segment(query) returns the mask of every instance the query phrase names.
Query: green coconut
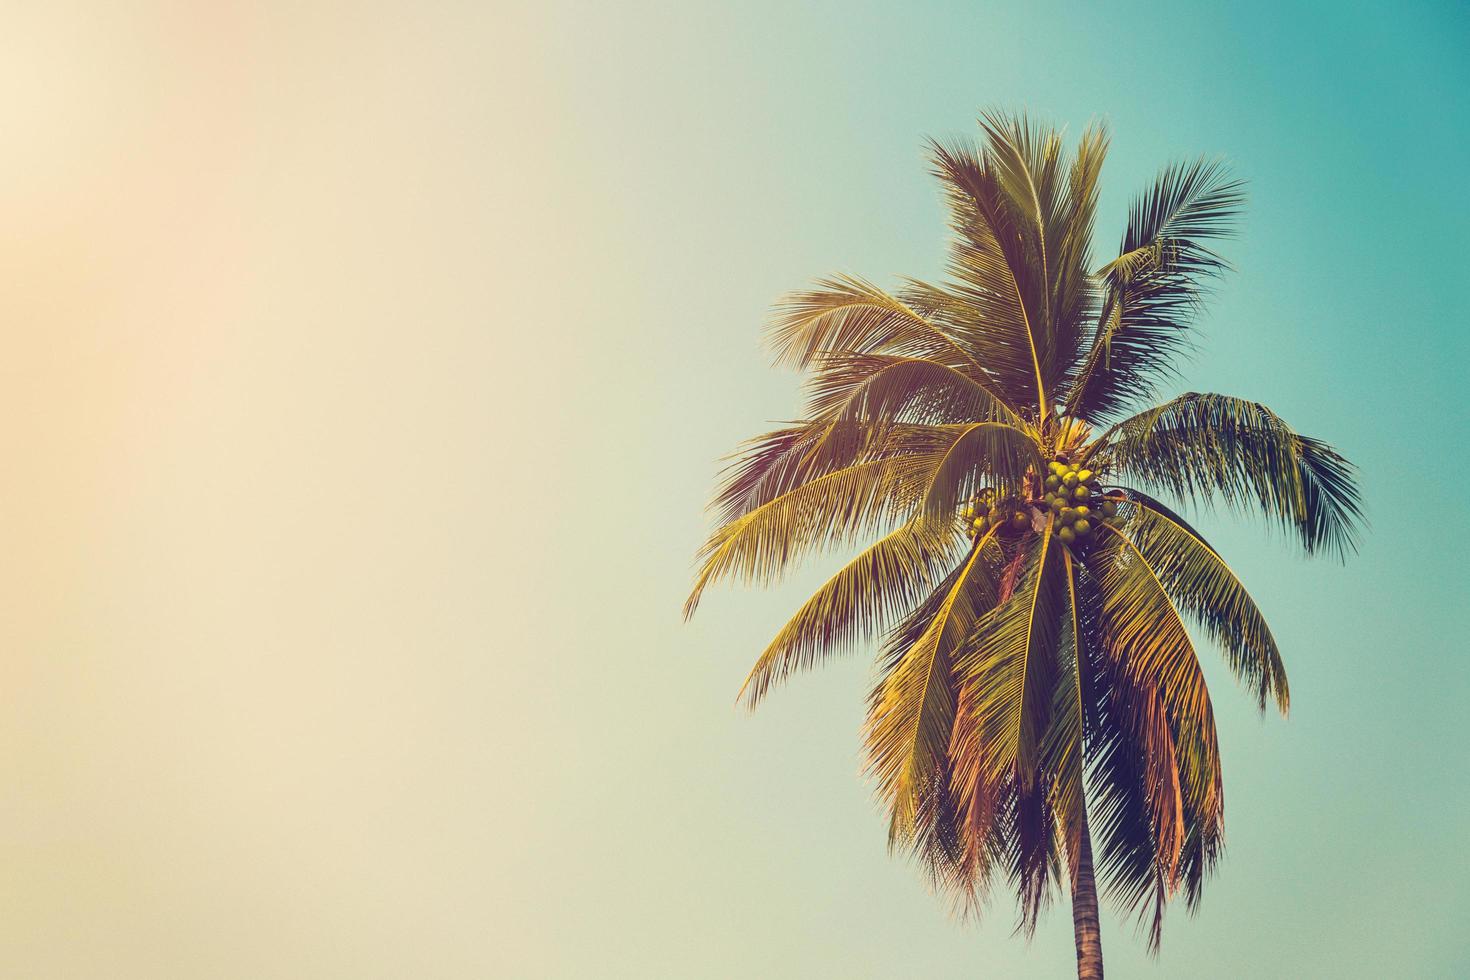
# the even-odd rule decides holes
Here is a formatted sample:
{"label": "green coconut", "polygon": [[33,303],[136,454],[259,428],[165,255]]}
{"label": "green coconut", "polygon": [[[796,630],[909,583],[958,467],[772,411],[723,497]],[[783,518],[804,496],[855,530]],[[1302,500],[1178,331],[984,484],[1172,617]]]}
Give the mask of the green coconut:
{"label": "green coconut", "polygon": [[1078,519],[1072,526],[1072,530],[1079,536],[1085,536],[1091,533],[1092,529],[1091,523],[1085,519]]}
{"label": "green coconut", "polygon": [[1078,478],[1080,482],[1086,483],[1092,481],[1094,474],[1090,469],[1082,469],[1078,471]]}
{"label": "green coconut", "polygon": [[1048,489],[1056,489],[1061,483],[1060,477],[1055,474],[1052,474],[1047,477],[1044,482],[1044,486]]}
{"label": "green coconut", "polygon": [[1030,525],[1030,517],[1024,512],[1018,511],[1011,516],[1011,524],[1014,529],[1024,529]]}
{"label": "green coconut", "polygon": [[1088,499],[1091,493],[1090,489],[1080,486],[1073,491],[1073,497],[1079,501],[1084,501]]}
{"label": "green coconut", "polygon": [[1063,476],[1062,481],[1066,487],[1070,488],[1076,486],[1078,482],[1077,474],[1069,472]]}
{"label": "green coconut", "polygon": [[1069,527],[1063,527],[1058,533],[1059,539],[1066,544],[1072,544],[1076,539],[1076,535]]}
{"label": "green coconut", "polygon": [[1092,510],[1085,504],[1080,504],[1073,509],[1074,513],[1077,518],[1085,518],[1089,516]]}
{"label": "green coconut", "polygon": [[1101,511],[1106,517],[1111,517],[1117,514],[1118,507],[1116,502],[1112,500],[1104,500],[1101,505]]}
{"label": "green coconut", "polygon": [[1050,506],[1053,511],[1060,512],[1064,510],[1067,506],[1067,502],[1065,498],[1061,496],[1056,496],[1051,501]]}

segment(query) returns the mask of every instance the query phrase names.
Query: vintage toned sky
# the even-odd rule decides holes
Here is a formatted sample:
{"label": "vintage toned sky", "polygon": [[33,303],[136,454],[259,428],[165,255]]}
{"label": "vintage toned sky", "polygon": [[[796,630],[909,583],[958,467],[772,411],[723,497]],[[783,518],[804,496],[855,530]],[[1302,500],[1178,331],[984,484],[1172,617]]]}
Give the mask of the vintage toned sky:
{"label": "vintage toned sky", "polygon": [[1213,661],[1227,777],[1229,852],[1197,918],[1172,911],[1157,961],[1116,917],[1104,921],[1110,972],[1139,977],[1457,977],[1466,975],[1467,647],[1464,636],[1466,258],[1470,245],[1470,19],[1458,4],[1231,3],[492,3],[4,4],[0,35],[0,330],[0,975],[32,978],[1055,977],[1072,968],[1069,915],[1055,909],[1028,947],[1004,902],[980,928],[953,923],[913,869],[885,854],[883,823],[857,770],[866,663],[850,660],[794,682],[752,717],[732,705],[748,663],[822,568],[768,594],[716,592],[689,626],[678,619],[717,456],[797,407],[795,379],[769,368],[758,333],[770,301],[819,274],[936,276],[943,258],[942,208],[921,156],[921,137],[969,132],[980,106],[1024,107],[1077,131],[1095,117],[1112,126],[1099,244],[1115,242],[1129,196],[1169,159],[1222,152],[1252,181],[1250,213],[1188,385],[1258,398],[1359,461],[1374,531],[1349,567],[1302,561],[1252,523],[1202,518],[1272,617],[1292,674],[1293,718],[1262,720]]}

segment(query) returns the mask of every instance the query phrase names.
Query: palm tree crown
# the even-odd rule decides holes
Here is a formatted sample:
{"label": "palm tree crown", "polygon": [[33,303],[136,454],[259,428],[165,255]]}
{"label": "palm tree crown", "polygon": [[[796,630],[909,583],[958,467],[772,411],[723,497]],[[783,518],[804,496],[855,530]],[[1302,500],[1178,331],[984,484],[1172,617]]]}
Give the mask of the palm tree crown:
{"label": "palm tree crown", "polygon": [[1132,207],[1118,256],[1097,267],[1091,249],[1098,180],[1108,141],[1101,127],[1088,128],[1071,154],[1058,133],[1019,118],[986,114],[982,142],[930,142],[930,154],[949,206],[953,240],[944,284],[908,280],[894,293],[845,275],[821,281],[781,304],[770,336],[779,361],[809,372],[806,417],[752,441],[733,461],[715,500],[720,524],[701,551],[688,616],[709,584],[724,577],[769,583],[797,559],[826,547],[872,542],[804,603],[759,657],[741,693],[751,707],[789,674],[870,641],[882,640],[865,733],[869,771],[888,814],[891,844],[914,852],[939,888],[975,909],[998,878],[1018,895],[1020,922],[1028,931],[1055,888],[1073,891],[1081,961],[1084,929],[1096,930],[1092,838],[1103,895],[1144,921],[1156,948],[1165,902],[1181,890],[1192,908],[1222,843],[1221,769],[1212,707],[1192,636],[1210,641],[1261,705],[1288,709],[1287,679],[1272,633],[1249,594],[1214,548],[1160,497],[1262,511],[1311,553],[1352,553],[1362,519],[1351,464],[1322,441],[1296,433],[1267,407],[1224,395],[1191,393],[1146,408],[1191,340],[1191,321],[1207,288],[1226,266],[1208,244],[1230,233],[1244,198],[1222,165],[1204,160],[1167,167]]}

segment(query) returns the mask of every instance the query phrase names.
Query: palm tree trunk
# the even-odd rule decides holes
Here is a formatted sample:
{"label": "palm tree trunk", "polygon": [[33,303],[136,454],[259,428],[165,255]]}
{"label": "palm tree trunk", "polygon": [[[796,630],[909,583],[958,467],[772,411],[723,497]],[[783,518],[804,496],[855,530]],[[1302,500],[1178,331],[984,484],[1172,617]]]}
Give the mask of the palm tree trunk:
{"label": "palm tree trunk", "polygon": [[1084,805],[1081,823],[1081,839],[1077,873],[1073,888],[1073,916],[1079,980],[1102,980],[1103,972],[1098,905],[1091,841]]}

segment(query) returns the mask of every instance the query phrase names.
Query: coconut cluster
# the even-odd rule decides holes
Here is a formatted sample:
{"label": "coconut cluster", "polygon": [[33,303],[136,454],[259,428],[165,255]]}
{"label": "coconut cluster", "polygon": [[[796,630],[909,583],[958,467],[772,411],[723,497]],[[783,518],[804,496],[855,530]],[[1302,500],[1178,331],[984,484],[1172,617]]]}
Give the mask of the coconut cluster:
{"label": "coconut cluster", "polygon": [[1034,527],[1040,529],[1044,516],[1051,515],[1055,534],[1065,545],[1080,547],[1090,540],[1098,523],[1117,515],[1117,503],[1102,496],[1097,473],[1077,464],[1058,459],[1049,463],[1048,474],[1043,480],[1044,494],[1041,500],[1023,500],[1013,496],[1002,497],[995,489],[986,488],[969,500],[961,515],[971,534],[977,538],[993,529],[1000,533],[1019,533]]}
{"label": "coconut cluster", "polygon": [[1078,464],[1054,460],[1049,465],[1049,473],[1044,482],[1045,492],[1043,503],[1054,515],[1057,536],[1064,543],[1070,545],[1087,540],[1092,534],[1097,523],[1115,515],[1117,510],[1116,503],[1101,496],[1097,473]]}
{"label": "coconut cluster", "polygon": [[978,536],[993,528],[1004,530],[1020,531],[1030,527],[1032,523],[1031,511],[1019,501],[1013,498],[1002,500],[994,489],[986,489],[973,498],[962,513],[970,528],[972,534]]}

